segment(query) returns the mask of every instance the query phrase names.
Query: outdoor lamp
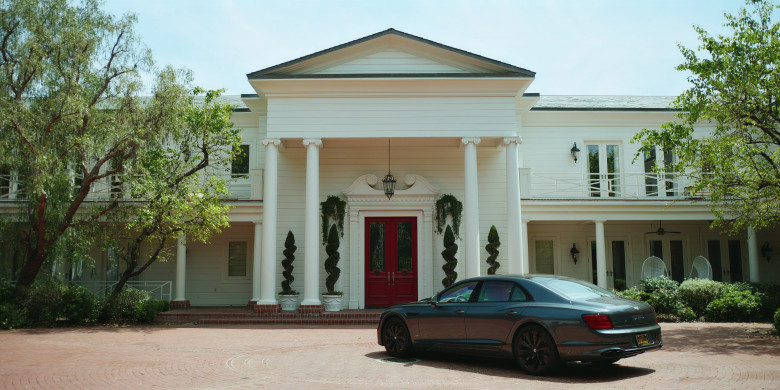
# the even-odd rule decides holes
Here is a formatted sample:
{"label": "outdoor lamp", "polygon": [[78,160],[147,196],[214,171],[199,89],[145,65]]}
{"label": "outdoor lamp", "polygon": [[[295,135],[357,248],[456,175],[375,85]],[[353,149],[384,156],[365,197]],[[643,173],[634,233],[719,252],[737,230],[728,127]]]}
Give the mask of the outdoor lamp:
{"label": "outdoor lamp", "polygon": [[576,141],[571,149],[570,148],[571,155],[575,163],[576,163],[579,157],[580,150],[577,146],[576,143]]}
{"label": "outdoor lamp", "polygon": [[388,139],[388,171],[387,175],[383,178],[382,183],[383,181],[384,192],[389,201],[394,194],[394,190],[395,184],[397,180],[391,173],[390,168],[390,139]]}
{"label": "outdoor lamp", "polygon": [[770,260],[770,257],[773,250],[770,246],[767,240],[761,247],[761,254],[763,258],[764,256],[767,262],[771,261]]}
{"label": "outdoor lamp", "polygon": [[576,243],[573,243],[573,245],[570,251],[570,253],[575,264],[576,264],[578,260],[578,256],[580,252],[576,247]]}

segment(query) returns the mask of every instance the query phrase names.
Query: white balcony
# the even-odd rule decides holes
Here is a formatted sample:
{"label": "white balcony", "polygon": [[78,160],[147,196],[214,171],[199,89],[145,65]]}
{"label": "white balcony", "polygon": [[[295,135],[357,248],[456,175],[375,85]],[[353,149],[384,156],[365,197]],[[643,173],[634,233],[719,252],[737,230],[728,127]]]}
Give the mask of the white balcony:
{"label": "white balcony", "polygon": [[[249,174],[235,174],[227,176],[227,185],[230,193],[225,199],[234,200],[261,200],[263,185],[263,169],[252,169]],[[113,175],[98,181],[93,185],[87,200],[104,200],[123,199],[128,200],[139,199],[134,196],[130,187],[123,179],[123,175]],[[0,201],[16,201],[25,197],[23,178],[12,174],[0,174]],[[76,189],[76,185],[80,184],[80,177],[76,176],[74,180],[74,194]]]}
{"label": "white balcony", "polygon": [[524,198],[537,199],[607,199],[611,198],[622,199],[644,199],[675,198],[680,199],[690,197],[686,190],[688,183],[687,177],[678,173],[624,173],[602,174],[559,172],[538,172],[527,169],[521,169],[521,194]]}

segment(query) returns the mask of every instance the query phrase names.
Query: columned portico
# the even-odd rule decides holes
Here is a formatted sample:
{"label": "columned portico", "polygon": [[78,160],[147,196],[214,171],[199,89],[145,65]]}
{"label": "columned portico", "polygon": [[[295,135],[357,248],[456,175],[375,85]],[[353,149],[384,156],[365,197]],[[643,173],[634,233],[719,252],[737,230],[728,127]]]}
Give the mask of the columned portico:
{"label": "columned portico", "polygon": [[606,253],[605,232],[604,228],[605,220],[595,220],[596,234],[596,263],[597,283],[599,287],[608,288],[606,264]]}
{"label": "columned portico", "polygon": [[263,215],[261,271],[260,298],[257,303],[259,311],[276,311],[277,301],[275,294],[276,276],[276,243],[278,198],[277,200],[278,186],[278,149],[281,142],[279,138],[265,138],[262,143],[266,148],[265,161],[264,184]]}
{"label": "columned portico", "polygon": [[508,247],[508,269],[510,274],[522,273],[526,262],[527,258],[523,256],[523,249],[522,230],[525,226],[521,222],[521,208],[519,178],[518,151],[519,145],[522,142],[520,137],[507,137],[502,141],[506,147],[506,189],[507,209]]}
{"label": "columned portico", "polygon": [[261,255],[262,245],[262,221],[254,221],[254,244],[253,251],[252,274],[252,297],[249,303],[252,306],[257,304],[260,300],[261,261],[262,257]]}
{"label": "columned portico", "polygon": [[186,287],[186,238],[183,234],[177,241],[176,270],[176,292],[174,301],[171,304],[172,308],[185,308],[190,306],[189,300],[187,300],[185,295]]}
{"label": "columned portico", "polygon": [[748,251],[749,273],[750,273],[749,280],[754,283],[760,282],[759,281],[758,248],[758,242],[755,230],[752,225],[747,227]]}
{"label": "columned portico", "polygon": [[476,147],[482,140],[478,137],[472,137],[468,138],[461,138],[464,145],[464,158],[465,162],[464,171],[464,187],[465,192],[464,215],[465,235],[464,240],[465,268],[466,278],[475,277],[480,275],[480,260],[479,215],[478,183],[477,164],[477,154]]}
{"label": "columned portico", "polygon": [[304,295],[301,305],[308,306],[322,305],[319,299],[319,281],[320,277],[319,258],[320,235],[319,220],[319,149],[322,145],[322,140],[317,138],[308,138],[303,140],[307,153],[306,176],[305,205],[305,213],[304,276]]}

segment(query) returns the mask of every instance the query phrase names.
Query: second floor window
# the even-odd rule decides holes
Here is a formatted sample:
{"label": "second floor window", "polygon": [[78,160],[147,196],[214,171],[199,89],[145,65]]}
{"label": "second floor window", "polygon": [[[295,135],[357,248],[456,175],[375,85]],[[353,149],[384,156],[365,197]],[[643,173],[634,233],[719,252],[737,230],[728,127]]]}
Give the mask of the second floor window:
{"label": "second floor window", "polygon": [[[675,174],[664,168],[671,166],[675,161],[673,153],[654,146],[649,150],[644,151],[645,192],[645,196],[676,196],[678,192],[678,185]],[[661,169],[662,173],[658,173],[654,170],[657,164]],[[659,180],[663,183],[661,189],[659,189]]]}
{"label": "second floor window", "polygon": [[587,144],[588,186],[589,196],[594,197],[616,197],[620,192],[620,148],[618,144],[610,144]]}
{"label": "second floor window", "polygon": [[244,179],[249,177],[249,162],[250,150],[249,145],[240,145],[241,153],[233,158],[231,162],[231,177],[234,178],[244,178]]}

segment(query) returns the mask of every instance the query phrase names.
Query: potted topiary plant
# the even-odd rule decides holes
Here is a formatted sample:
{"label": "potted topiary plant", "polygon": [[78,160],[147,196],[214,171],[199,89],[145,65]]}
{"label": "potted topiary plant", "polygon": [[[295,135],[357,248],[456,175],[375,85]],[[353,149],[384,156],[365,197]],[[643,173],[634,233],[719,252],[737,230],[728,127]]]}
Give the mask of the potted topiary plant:
{"label": "potted topiary plant", "polygon": [[488,244],[484,247],[489,254],[489,256],[486,260],[489,266],[488,270],[488,275],[496,275],[496,270],[500,267],[500,263],[496,261],[499,254],[498,247],[501,245],[496,227],[492,225],[488,235]]}
{"label": "potted topiary plant", "polygon": [[282,274],[285,279],[281,282],[282,290],[279,294],[279,302],[283,311],[292,311],[297,310],[299,304],[298,297],[298,292],[292,289],[291,285],[294,280],[294,276],[292,274],[294,268],[292,264],[295,258],[294,253],[296,249],[294,235],[291,230],[289,231],[285,243],[285,249],[283,252],[285,258],[282,262],[282,266],[284,270]]}
{"label": "potted topiary plant", "polygon": [[335,284],[340,275],[340,270],[337,265],[340,257],[338,252],[339,244],[339,236],[335,223],[330,229],[327,237],[326,252],[328,256],[324,264],[325,270],[328,275],[326,279],[326,292],[322,294],[323,300],[324,311],[337,311],[341,310],[343,294],[341,291],[335,291]]}

